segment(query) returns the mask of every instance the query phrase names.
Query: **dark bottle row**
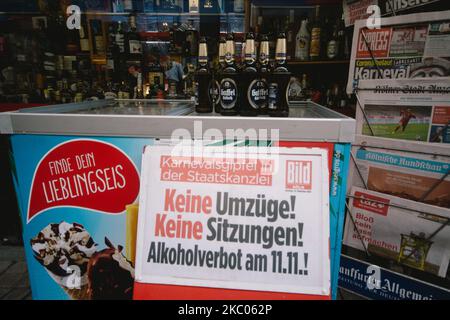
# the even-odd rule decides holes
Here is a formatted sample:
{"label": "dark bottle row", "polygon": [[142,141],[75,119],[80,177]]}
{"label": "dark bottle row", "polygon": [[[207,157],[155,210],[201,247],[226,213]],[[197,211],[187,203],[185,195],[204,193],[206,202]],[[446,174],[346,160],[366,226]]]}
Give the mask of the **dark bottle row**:
{"label": "dark bottle row", "polygon": [[[278,35],[273,63],[270,63],[269,41],[265,35],[260,37],[260,44],[256,46],[254,33],[250,32],[246,34],[244,49],[244,62],[238,65],[235,60],[235,47],[233,35],[228,33],[226,39],[222,38],[219,45],[219,67],[215,69],[209,66],[206,39],[202,38],[199,47],[199,65],[196,75],[196,112],[201,113],[209,113],[214,112],[226,116],[250,116],[267,115],[277,117],[287,117],[289,113],[287,90],[291,74],[287,69],[286,54],[286,37],[283,32]],[[256,53],[259,46],[259,54]]]}

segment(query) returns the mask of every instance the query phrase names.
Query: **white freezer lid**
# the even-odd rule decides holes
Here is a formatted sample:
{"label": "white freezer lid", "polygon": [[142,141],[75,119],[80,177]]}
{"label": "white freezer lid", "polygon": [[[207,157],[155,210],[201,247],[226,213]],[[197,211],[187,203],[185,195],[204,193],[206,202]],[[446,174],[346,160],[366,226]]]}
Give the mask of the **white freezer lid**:
{"label": "white freezer lid", "polygon": [[261,130],[267,130],[268,139],[276,137],[273,130],[278,132],[278,139],[282,141],[319,141],[350,143],[354,141],[355,129],[355,120],[312,102],[297,102],[291,104],[289,118],[278,118],[266,116],[251,117],[231,116],[225,117],[214,113],[198,114],[194,111],[194,104],[192,100],[100,100],[94,101],[23,109],[13,112],[0,113],[0,134],[35,134],[58,135],[148,137],[164,139],[170,138],[175,129],[185,129],[189,131],[192,137],[198,136],[199,130],[203,133],[209,129],[219,129],[225,137],[226,130],[243,130],[251,135],[251,130],[255,130],[258,136]]}

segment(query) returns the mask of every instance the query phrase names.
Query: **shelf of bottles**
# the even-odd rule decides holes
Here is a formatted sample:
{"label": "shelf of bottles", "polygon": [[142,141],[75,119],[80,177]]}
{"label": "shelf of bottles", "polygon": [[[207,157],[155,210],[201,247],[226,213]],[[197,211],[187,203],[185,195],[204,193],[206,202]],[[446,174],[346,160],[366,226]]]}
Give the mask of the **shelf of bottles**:
{"label": "shelf of bottles", "polygon": [[[244,0],[58,0],[1,0],[0,5],[0,102],[35,103],[49,104],[75,102],[112,96],[120,98],[188,98],[194,95],[193,71],[196,65],[200,24],[204,16],[212,16],[220,24],[219,33],[244,33]],[[69,5],[78,5],[81,10],[81,28],[68,29],[66,24],[67,20],[66,10]],[[176,78],[184,74],[182,84],[175,89],[166,72],[175,65],[177,70]]]}
{"label": "shelf of bottles", "polygon": [[273,48],[275,35],[284,31],[287,39],[287,63],[294,77],[292,81],[292,89],[290,93],[294,100],[301,100],[310,99],[318,103],[334,108],[346,108],[350,102],[345,93],[345,87],[348,76],[352,34],[352,30],[346,29],[343,19],[342,2],[324,1],[291,1],[286,5],[287,1],[279,0],[278,3],[271,1],[253,0],[250,9],[250,27],[258,33],[268,35]]}
{"label": "shelf of bottles", "polygon": [[[101,1],[79,0],[73,0],[67,3],[73,5],[78,5],[81,10],[81,14],[93,18],[101,19],[107,21],[121,21],[131,14],[137,15],[137,21],[140,31],[155,32],[163,31],[164,27],[173,23],[181,24],[191,20],[198,24],[200,16],[220,16],[221,26],[223,32],[244,32],[244,22],[245,18],[244,13],[245,0],[107,0]],[[19,0],[16,4],[5,5],[0,2],[0,19],[5,16],[36,16],[58,10],[53,8],[51,4],[59,1],[41,0],[31,1],[26,4]],[[23,11],[18,11],[21,7]]]}

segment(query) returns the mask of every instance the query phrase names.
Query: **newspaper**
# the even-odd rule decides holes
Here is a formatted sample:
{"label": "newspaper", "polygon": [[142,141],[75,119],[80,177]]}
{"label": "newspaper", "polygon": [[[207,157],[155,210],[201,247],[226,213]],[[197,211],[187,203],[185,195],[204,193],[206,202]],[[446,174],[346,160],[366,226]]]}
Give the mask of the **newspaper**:
{"label": "newspaper", "polygon": [[370,190],[392,195],[441,207],[450,208],[450,176],[445,177],[450,171],[450,145],[442,144],[432,144],[419,142],[403,141],[357,135],[352,150],[354,161],[350,168],[351,185],[362,188],[366,186]]}
{"label": "newspaper", "polygon": [[380,7],[380,16],[389,16],[398,15],[413,10],[423,10],[422,7],[433,4],[444,3],[444,0],[370,0],[345,0],[343,3],[344,18],[346,27],[353,26],[356,20],[365,19],[370,15],[367,12],[367,8],[372,5],[376,5]]}
{"label": "newspaper", "polygon": [[360,81],[374,79],[402,79],[445,78],[450,79],[450,11],[414,14],[381,19],[381,27],[376,29],[367,29],[365,20],[360,20],[355,23],[355,30],[353,38],[352,51],[347,89],[348,94],[352,93]]}
{"label": "newspaper", "polygon": [[450,82],[442,80],[423,79],[419,80],[368,80],[362,82],[357,94],[359,103],[356,114],[357,128],[356,133],[365,135],[395,139],[439,143],[450,143],[450,131],[449,127],[450,119]]}
{"label": "newspaper", "polygon": [[349,204],[351,213],[358,231],[356,231],[348,214],[347,217],[343,244],[361,251],[367,250],[371,255],[380,258],[401,273],[405,273],[409,270],[415,270],[414,275],[427,278],[427,274],[447,279],[439,279],[440,284],[449,287],[449,281],[450,239],[450,210],[420,203],[384,194],[353,187]]}
{"label": "newspaper", "polygon": [[343,7],[344,19],[346,27],[354,25],[356,21],[361,19],[365,19],[371,15],[367,13],[367,8],[372,5],[378,5],[378,0],[348,0],[343,2]]}

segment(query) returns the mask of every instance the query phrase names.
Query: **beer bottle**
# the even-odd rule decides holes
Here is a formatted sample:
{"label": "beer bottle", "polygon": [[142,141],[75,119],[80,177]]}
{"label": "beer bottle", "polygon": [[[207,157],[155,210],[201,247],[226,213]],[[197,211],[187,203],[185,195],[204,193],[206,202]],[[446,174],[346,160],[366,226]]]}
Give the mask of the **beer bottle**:
{"label": "beer bottle", "polygon": [[260,88],[256,65],[257,56],[256,58],[255,38],[253,33],[249,32],[246,36],[245,48],[244,61],[243,71],[241,75],[241,79],[239,87],[241,91],[240,97],[242,97],[241,102],[240,114],[244,116],[258,116]]}
{"label": "beer bottle", "polygon": [[220,68],[224,69],[225,67],[225,62],[226,46],[226,42],[225,37],[220,37],[219,46],[219,62]]}
{"label": "beer bottle", "polygon": [[275,58],[275,65],[270,75],[269,94],[268,112],[270,116],[277,117],[287,117],[289,114],[288,98],[287,91],[291,75],[286,66],[286,37],[284,33],[280,33],[277,38]]}
{"label": "beer bottle", "polygon": [[219,44],[219,58],[218,60],[219,64],[217,72],[214,76],[213,83],[216,87],[214,90],[212,85],[211,90],[217,91],[216,95],[215,97],[216,101],[214,105],[214,112],[216,113],[220,113],[220,97],[219,93],[220,87],[220,83],[219,83],[221,75],[225,67],[225,59],[226,45],[226,41],[225,37],[220,37]]}
{"label": "beer bottle", "polygon": [[208,113],[213,111],[213,106],[209,99],[209,87],[211,79],[211,75],[209,66],[208,57],[207,42],[205,37],[202,37],[199,42],[198,61],[198,66],[195,74],[196,82],[196,112],[201,113]]}
{"label": "beer bottle", "polygon": [[260,96],[259,97],[258,105],[259,107],[259,114],[267,114],[268,98],[268,88],[269,66],[269,59],[270,55],[269,42],[267,35],[263,35],[261,38],[260,48],[258,60],[258,68],[259,78],[260,82],[258,83]]}
{"label": "beer bottle", "polygon": [[310,59],[313,60],[319,60],[322,54],[321,55],[322,35],[322,30],[320,20],[320,6],[316,5],[316,10],[314,22],[312,28],[311,34],[310,55]]}
{"label": "beer bottle", "polygon": [[226,40],[225,56],[224,67],[221,76],[219,95],[220,97],[220,114],[227,116],[237,115],[239,111],[239,99],[238,88],[237,84],[238,74],[235,62],[234,38],[232,34],[228,34]]}

